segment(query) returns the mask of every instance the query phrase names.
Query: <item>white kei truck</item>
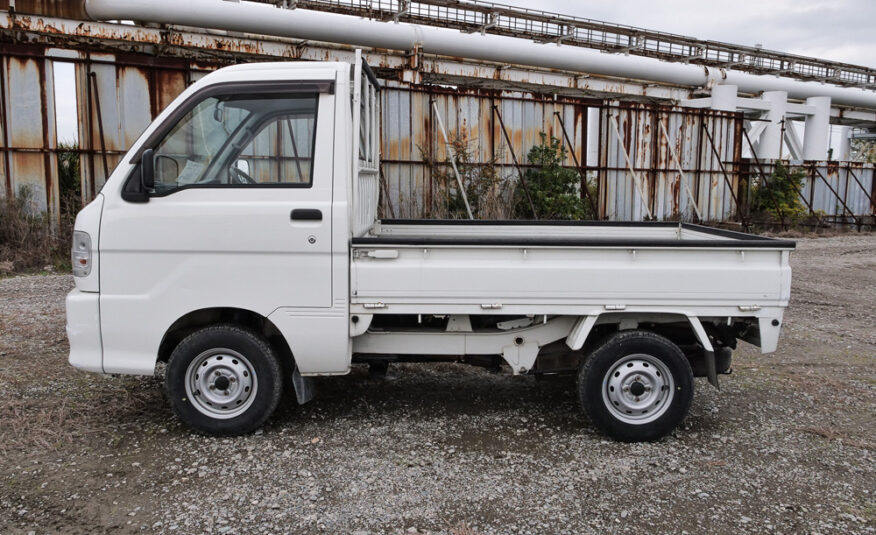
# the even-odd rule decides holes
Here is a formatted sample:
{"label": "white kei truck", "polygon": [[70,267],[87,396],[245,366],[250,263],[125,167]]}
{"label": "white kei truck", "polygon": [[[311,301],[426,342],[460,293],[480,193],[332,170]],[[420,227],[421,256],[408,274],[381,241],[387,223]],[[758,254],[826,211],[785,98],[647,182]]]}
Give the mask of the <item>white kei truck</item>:
{"label": "white kei truck", "polygon": [[615,440],[652,441],[672,431],[687,416],[697,375],[717,386],[718,374],[728,373],[737,338],[759,346],[763,353],[775,352],[791,285],[789,258],[794,242],[675,222],[604,222],[378,220],[379,172],[379,83],[357,51],[356,62],[294,62],[247,64],[218,69],[190,86],[144,131],[93,201],[77,215],[72,252],[75,287],[65,299],[71,363],[76,368],[106,374],[151,374],[164,362],[168,400],[179,418],[197,431],[213,435],[238,435],[258,429],[274,412],[285,389],[293,389],[300,404],[313,398],[313,376],[347,375],[353,363],[368,363],[378,373],[394,362],[458,362],[529,375],[576,373],[579,401],[593,424]]}

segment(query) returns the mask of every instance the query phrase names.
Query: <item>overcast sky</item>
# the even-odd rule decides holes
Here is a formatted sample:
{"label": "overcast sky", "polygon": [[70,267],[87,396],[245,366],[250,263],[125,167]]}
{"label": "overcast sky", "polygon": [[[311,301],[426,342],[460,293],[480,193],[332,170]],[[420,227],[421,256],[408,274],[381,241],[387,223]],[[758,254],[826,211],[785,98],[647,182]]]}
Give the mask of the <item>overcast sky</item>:
{"label": "overcast sky", "polygon": [[498,0],[503,3],[684,35],[700,39],[724,41],[734,44],[753,46],[758,43],[769,49],[862,65],[876,68],[876,0],[537,0]]}

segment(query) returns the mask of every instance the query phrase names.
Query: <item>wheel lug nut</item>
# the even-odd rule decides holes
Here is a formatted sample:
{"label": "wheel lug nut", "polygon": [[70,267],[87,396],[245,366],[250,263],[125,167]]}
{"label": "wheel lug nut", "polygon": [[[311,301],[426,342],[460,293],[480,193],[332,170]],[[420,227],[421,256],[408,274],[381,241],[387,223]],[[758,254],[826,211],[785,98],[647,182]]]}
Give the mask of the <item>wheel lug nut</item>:
{"label": "wheel lug nut", "polygon": [[230,379],[229,377],[229,381],[232,383],[236,382],[236,378],[235,377],[231,377]]}
{"label": "wheel lug nut", "polygon": [[215,386],[213,385],[209,385],[209,390],[214,390],[215,388]]}

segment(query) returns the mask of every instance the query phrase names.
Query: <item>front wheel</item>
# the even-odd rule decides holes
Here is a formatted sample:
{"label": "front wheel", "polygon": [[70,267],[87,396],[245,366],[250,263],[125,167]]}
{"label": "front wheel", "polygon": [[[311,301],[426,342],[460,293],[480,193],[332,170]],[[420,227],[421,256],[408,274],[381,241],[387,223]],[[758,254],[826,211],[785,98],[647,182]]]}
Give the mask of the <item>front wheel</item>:
{"label": "front wheel", "polygon": [[282,393],[282,375],[279,361],[273,349],[262,337],[250,330],[234,325],[217,325],[198,330],[182,340],[172,353],[166,369],[166,387],[172,407],[181,420],[198,431],[209,435],[238,435],[253,431],[262,425],[276,409]]}
{"label": "front wheel", "polygon": [[689,410],[693,394],[693,376],[690,364],[681,350],[666,338],[647,331],[628,331],[617,334],[592,353],[579,370],[578,391],[581,405],[596,426],[612,438],[627,442],[636,442],[656,440],[669,433],[683,421]]}

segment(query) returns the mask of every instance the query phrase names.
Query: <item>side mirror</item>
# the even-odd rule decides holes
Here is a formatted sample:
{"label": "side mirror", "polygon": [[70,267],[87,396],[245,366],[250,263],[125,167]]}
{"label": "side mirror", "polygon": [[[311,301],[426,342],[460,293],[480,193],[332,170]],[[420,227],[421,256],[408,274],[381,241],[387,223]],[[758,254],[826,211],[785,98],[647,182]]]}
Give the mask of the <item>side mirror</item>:
{"label": "side mirror", "polygon": [[144,150],[141,156],[141,184],[144,194],[153,189],[154,189],[154,150],[150,148]]}
{"label": "side mirror", "polygon": [[238,159],[235,165],[237,169],[248,175],[249,175],[250,171],[249,162],[245,159]]}

